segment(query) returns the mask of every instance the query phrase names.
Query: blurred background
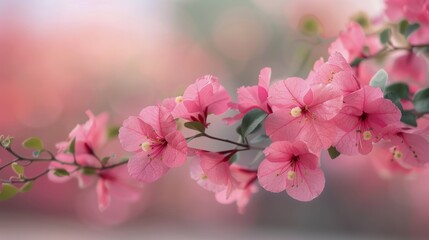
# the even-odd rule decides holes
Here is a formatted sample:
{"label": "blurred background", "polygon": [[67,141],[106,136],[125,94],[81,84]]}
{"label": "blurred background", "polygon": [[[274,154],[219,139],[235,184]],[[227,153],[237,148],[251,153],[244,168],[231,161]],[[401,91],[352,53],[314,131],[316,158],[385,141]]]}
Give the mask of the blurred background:
{"label": "blurred background", "polygon": [[[234,97],[236,87],[255,84],[260,69],[268,65],[273,71],[273,80],[294,76],[306,77],[314,62],[321,57],[327,58],[327,47],[352,18],[364,13],[373,18],[382,17],[384,6],[381,0],[352,1],[348,0],[272,0],[202,1],[180,0],[165,1],[51,0],[26,1],[0,0],[0,133],[15,136],[17,143],[30,136],[40,136],[52,150],[55,143],[66,139],[69,132],[77,123],[83,123],[87,118],[84,112],[89,109],[96,113],[109,112],[112,125],[119,125],[128,115],[136,115],[143,107],[154,104],[166,97],[181,95],[184,89],[198,77],[207,74],[215,74]],[[320,197],[309,203],[294,201],[285,193],[275,194],[260,190],[252,199],[244,215],[237,214],[235,205],[222,205],[216,202],[213,193],[203,190],[189,176],[188,167],[174,169],[158,182],[144,187],[141,201],[131,205],[115,204],[104,213],[98,212],[94,188],[79,190],[75,181],[59,184],[50,182],[45,178],[38,181],[29,193],[22,194],[10,201],[0,203],[0,239],[117,239],[121,237],[128,239],[390,239],[429,238],[429,172],[425,171],[410,177],[399,176],[386,180],[380,177],[369,158],[340,158],[332,160],[324,156],[322,164],[327,179],[325,189]],[[318,37],[302,34],[302,24],[309,18],[317,20]],[[117,142],[111,142],[108,150],[124,156]],[[220,126],[217,131],[223,131],[226,137],[231,130]],[[0,151],[0,158],[7,160],[10,156]],[[34,166],[34,173],[46,166]],[[222,126],[219,120],[215,125]]]}

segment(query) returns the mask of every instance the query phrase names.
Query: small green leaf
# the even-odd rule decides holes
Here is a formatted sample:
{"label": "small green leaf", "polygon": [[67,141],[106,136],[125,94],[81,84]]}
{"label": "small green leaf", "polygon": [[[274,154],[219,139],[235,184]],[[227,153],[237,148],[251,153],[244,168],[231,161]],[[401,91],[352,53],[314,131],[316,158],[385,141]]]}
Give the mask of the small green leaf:
{"label": "small green leaf", "polygon": [[259,135],[252,139],[250,142],[254,144],[259,143],[260,143],[269,139],[269,137],[267,135],[263,134],[261,135]]}
{"label": "small green leaf", "polygon": [[350,65],[353,67],[355,67],[359,65],[364,59],[365,58],[357,58],[353,60]]}
{"label": "small green leaf", "polygon": [[415,94],[413,101],[415,110],[420,113],[426,114],[429,113],[429,88],[425,88],[420,90]]}
{"label": "small green leaf", "polygon": [[239,153],[238,152],[234,154],[234,156],[233,154],[229,160],[230,165],[231,164],[237,161],[239,156]]}
{"label": "small green leaf", "polygon": [[404,36],[407,38],[420,27],[420,24],[416,23],[412,24],[409,24],[406,29],[404,33]]}
{"label": "small green leaf", "polygon": [[409,24],[407,20],[402,20],[399,24],[399,32],[403,35],[405,35],[406,30]]}
{"label": "small green leaf", "polygon": [[337,158],[340,154],[334,146],[331,146],[328,150],[329,156],[330,154],[331,159],[333,159]]}
{"label": "small green leaf", "polygon": [[16,162],[15,162],[11,164],[11,166],[13,170],[19,177],[23,176],[24,172],[24,167]]}
{"label": "small green leaf", "polygon": [[21,186],[20,191],[20,192],[24,193],[29,191],[29,189],[30,191],[33,185],[33,183],[34,182],[30,181],[28,182],[27,182],[23,185]]}
{"label": "small green leaf", "polygon": [[54,170],[54,175],[58,176],[59,177],[69,176],[70,175],[68,171],[62,168],[59,168]]}
{"label": "small green leaf", "polygon": [[69,146],[68,151],[70,153],[75,154],[75,150],[76,138],[73,138]]}
{"label": "small green leaf", "polygon": [[400,121],[411,126],[417,127],[417,117],[413,112],[413,111],[402,110],[401,113],[402,114],[401,117]]}
{"label": "small green leaf", "polygon": [[82,169],[82,173],[86,175],[92,175],[96,174],[96,169],[92,167],[83,167]]}
{"label": "small green leaf", "polygon": [[184,125],[186,128],[198,131],[199,132],[204,133],[205,131],[205,127],[202,123],[197,121],[192,121],[194,122],[186,122]]}
{"label": "small green leaf", "polygon": [[390,85],[385,88],[385,95],[389,94],[393,94],[397,96],[398,98],[407,100],[408,98],[409,100],[409,87],[406,83],[402,83],[398,82],[400,83],[395,83]]}
{"label": "small green leaf", "polygon": [[0,194],[0,200],[7,200],[15,196],[19,191],[16,187],[12,185],[7,183],[3,183],[2,190]]}
{"label": "small green leaf", "polygon": [[110,159],[110,158],[108,155],[107,157],[103,157],[101,160],[101,164],[104,165],[106,165]]}
{"label": "small green leaf", "polygon": [[12,145],[14,138],[9,136],[6,137],[6,138],[2,140],[1,144],[4,148],[8,148]]}
{"label": "small green leaf", "polygon": [[24,148],[31,149],[39,150],[39,151],[43,149],[44,147],[42,142],[41,139],[40,139],[36,137],[31,137],[25,140],[24,140],[22,144]]}
{"label": "small green leaf", "polygon": [[260,124],[264,121],[267,116],[267,114],[263,111],[259,109],[254,109],[246,114],[243,118],[241,126],[241,132],[243,137],[245,137],[252,133],[258,126]]}
{"label": "small green leaf", "polygon": [[381,88],[383,90],[386,84],[388,79],[388,75],[386,71],[383,69],[381,69],[377,71],[371,79],[370,82],[370,86]]}
{"label": "small green leaf", "polygon": [[33,154],[32,153],[33,157],[38,158],[40,155],[41,151],[37,150],[32,152],[34,153]]}
{"label": "small green leaf", "polygon": [[391,32],[392,33],[390,28],[386,28],[388,29],[384,29],[380,34],[380,42],[383,44],[385,44],[389,42],[391,36]]}
{"label": "small green leaf", "polygon": [[119,133],[120,126],[111,126],[113,127],[109,127],[107,131],[108,131],[107,133],[108,139],[116,139],[118,137]]}

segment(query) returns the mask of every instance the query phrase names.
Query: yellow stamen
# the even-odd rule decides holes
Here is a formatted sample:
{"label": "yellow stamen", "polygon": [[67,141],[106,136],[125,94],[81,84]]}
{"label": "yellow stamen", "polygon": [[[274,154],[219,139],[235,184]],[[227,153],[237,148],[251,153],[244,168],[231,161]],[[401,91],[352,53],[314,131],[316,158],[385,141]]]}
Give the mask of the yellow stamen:
{"label": "yellow stamen", "polygon": [[175,102],[178,103],[182,103],[183,101],[183,97],[182,96],[178,96],[175,98]]}
{"label": "yellow stamen", "polygon": [[372,139],[372,135],[370,131],[365,131],[361,134],[363,134],[363,139],[367,141]]}
{"label": "yellow stamen", "polygon": [[395,160],[399,160],[403,157],[403,153],[400,151],[399,150],[395,150],[393,153],[393,157]]}
{"label": "yellow stamen", "polygon": [[290,112],[291,116],[296,117],[302,116],[301,115],[301,113],[302,111],[300,107],[296,107],[292,108]]}
{"label": "yellow stamen", "polygon": [[294,180],[296,177],[296,172],[294,171],[288,171],[287,174],[287,179],[290,180]]}
{"label": "yellow stamen", "polygon": [[202,174],[200,178],[203,180],[204,180],[208,179],[207,175],[203,174]]}
{"label": "yellow stamen", "polygon": [[141,144],[141,149],[145,152],[149,151],[151,147],[151,146],[150,142],[145,142]]}

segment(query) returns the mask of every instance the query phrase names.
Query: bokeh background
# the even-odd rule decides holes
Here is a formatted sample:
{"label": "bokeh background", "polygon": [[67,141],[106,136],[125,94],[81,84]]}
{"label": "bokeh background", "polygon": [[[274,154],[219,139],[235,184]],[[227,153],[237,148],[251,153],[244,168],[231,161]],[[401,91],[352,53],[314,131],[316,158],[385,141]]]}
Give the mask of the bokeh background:
{"label": "bokeh background", "polygon": [[[205,74],[217,75],[233,96],[237,86],[256,84],[260,68],[267,66],[273,68],[273,79],[307,75],[316,59],[327,56],[327,47],[352,18],[363,12],[374,18],[382,16],[384,6],[381,0],[352,1],[348,0],[278,0],[202,1],[180,0],[165,1],[51,0],[26,1],[0,0],[0,134],[15,136],[17,143],[29,136],[40,136],[52,150],[56,142],[66,139],[68,133],[76,124],[86,121],[85,111],[90,108],[94,113],[109,112],[112,125],[119,125],[128,115],[135,115],[145,106],[155,104],[163,98],[180,95],[186,87],[198,77]],[[261,189],[253,198],[245,215],[238,215],[235,205],[222,205],[217,203],[212,193],[201,188],[190,178],[187,166],[172,171],[159,181],[144,187],[141,201],[131,205],[115,204],[101,215],[97,209],[94,189],[79,190],[75,181],[59,184],[41,178],[30,192],[6,202],[0,202],[0,239],[149,239],[392,239],[429,238],[429,171],[424,171],[414,176],[399,176],[386,180],[380,177],[369,158],[340,158],[330,161],[325,155],[322,164],[327,179],[325,189],[320,197],[309,203],[304,203],[293,200],[285,194],[272,194]],[[320,37],[310,37],[301,33],[300,26],[308,16],[319,21]],[[233,139],[231,128],[222,127],[221,122],[214,120],[217,131]],[[124,155],[115,141],[108,146],[119,155]],[[29,173],[36,172],[46,166],[35,166]],[[8,156],[0,151],[0,158],[7,160]]]}

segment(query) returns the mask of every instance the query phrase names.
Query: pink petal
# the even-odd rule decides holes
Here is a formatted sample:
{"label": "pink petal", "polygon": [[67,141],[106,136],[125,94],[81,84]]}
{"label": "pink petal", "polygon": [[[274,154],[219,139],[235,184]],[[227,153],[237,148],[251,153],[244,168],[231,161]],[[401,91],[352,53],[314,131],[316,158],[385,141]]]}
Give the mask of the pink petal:
{"label": "pink petal", "polygon": [[316,169],[312,170],[306,169],[305,173],[297,174],[298,178],[296,179],[299,181],[297,185],[285,188],[288,195],[297,200],[302,201],[310,201],[319,196],[322,192],[324,188],[325,184],[325,179],[323,171],[320,169]]}
{"label": "pink petal", "polygon": [[105,181],[101,178],[97,181],[96,191],[98,199],[98,206],[100,211],[102,212],[109,206],[110,202],[110,196],[106,181]]}
{"label": "pink petal", "polygon": [[181,132],[177,131],[176,131],[166,135],[165,139],[168,143],[166,147],[163,151],[163,153],[162,157],[163,161],[166,166],[171,168],[174,167],[178,167],[182,165],[186,161],[187,151],[187,146],[186,141]]}
{"label": "pink petal", "polygon": [[146,133],[151,135],[150,138],[155,138],[151,130],[152,129],[148,124],[144,123],[141,119],[137,117],[131,116],[125,120],[122,126],[119,130],[119,134],[118,138],[124,150],[131,152],[137,151],[141,149],[140,145],[147,140]]}
{"label": "pink petal", "polygon": [[140,181],[148,183],[153,182],[157,180],[168,172],[169,168],[158,158],[152,159],[152,160],[148,158],[145,152],[139,152],[134,155],[129,159],[128,166],[128,171],[131,176],[136,179]]}
{"label": "pink petal", "polygon": [[283,169],[288,166],[286,162],[272,162],[266,159],[261,162],[258,168],[258,179],[261,186],[268,191],[277,193],[286,190],[287,175],[283,172],[282,174]]}
{"label": "pink petal", "polygon": [[229,169],[229,165],[228,161],[225,160],[223,155],[215,153],[209,152],[203,152],[205,153],[200,153],[201,167],[204,172],[210,180],[212,182],[219,185],[227,185],[229,181],[230,177]]}
{"label": "pink petal", "polygon": [[305,80],[298,78],[288,78],[288,79],[276,82],[270,87],[268,100],[274,111],[275,110],[285,108],[292,108],[298,106],[303,106],[304,104],[303,100],[305,95],[306,95],[310,88]]}

